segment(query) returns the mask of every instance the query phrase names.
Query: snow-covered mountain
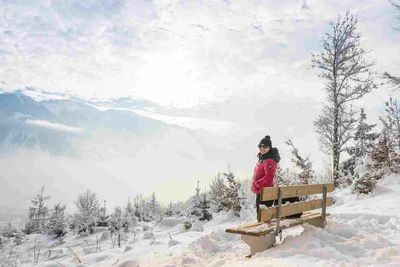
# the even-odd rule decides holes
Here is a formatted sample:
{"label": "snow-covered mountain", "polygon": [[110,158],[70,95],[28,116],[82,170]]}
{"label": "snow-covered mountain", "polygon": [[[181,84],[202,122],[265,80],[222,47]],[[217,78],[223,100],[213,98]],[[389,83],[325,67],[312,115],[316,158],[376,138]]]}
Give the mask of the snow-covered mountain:
{"label": "snow-covered mountain", "polygon": [[[14,145],[32,148],[38,148],[43,150],[62,154],[72,149],[70,145],[71,141],[78,139],[87,138],[99,130],[108,130],[111,132],[125,132],[129,134],[140,136],[146,135],[157,132],[162,128],[175,127],[166,124],[161,121],[148,118],[129,111],[117,110],[110,109],[106,110],[100,110],[96,108],[90,103],[73,99],[53,99],[38,101],[23,93],[18,92],[0,94],[0,145]],[[144,107],[145,103],[134,102],[125,100],[113,102],[118,106],[130,103],[135,107]]]}

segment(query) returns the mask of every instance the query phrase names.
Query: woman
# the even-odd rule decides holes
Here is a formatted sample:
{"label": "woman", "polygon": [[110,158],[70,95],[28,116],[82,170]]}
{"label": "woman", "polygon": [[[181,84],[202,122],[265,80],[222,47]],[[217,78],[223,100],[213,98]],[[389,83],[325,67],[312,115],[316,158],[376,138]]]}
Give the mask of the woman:
{"label": "woman", "polygon": [[280,156],[277,148],[273,148],[270,136],[266,135],[260,142],[258,146],[259,152],[257,155],[258,161],[255,167],[252,182],[252,186],[251,190],[256,194],[256,203],[257,215],[259,211],[259,205],[262,204],[268,206],[272,206],[273,201],[260,201],[260,192],[263,187],[274,187],[274,179],[278,164],[280,160]]}

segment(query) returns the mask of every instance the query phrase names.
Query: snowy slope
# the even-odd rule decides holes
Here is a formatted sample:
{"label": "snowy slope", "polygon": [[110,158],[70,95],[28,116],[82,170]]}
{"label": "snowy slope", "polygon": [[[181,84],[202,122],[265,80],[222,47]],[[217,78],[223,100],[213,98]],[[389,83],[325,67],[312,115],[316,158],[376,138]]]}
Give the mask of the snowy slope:
{"label": "snowy slope", "polygon": [[[108,231],[99,228],[97,234],[84,238],[69,234],[61,247],[57,242],[42,236],[31,235],[28,241],[18,249],[28,251],[32,246],[33,241],[36,237],[43,245],[42,251],[43,257],[37,266],[202,266],[391,266],[400,266],[400,211],[398,205],[400,198],[400,176],[388,176],[378,182],[377,190],[371,195],[360,197],[352,195],[348,189],[338,190],[333,194],[337,200],[336,205],[327,209],[330,214],[326,228],[322,229],[307,225],[295,227],[284,231],[283,239],[275,247],[254,256],[250,259],[244,258],[250,252],[246,244],[240,240],[240,236],[224,233],[227,227],[255,221],[255,210],[244,210],[240,219],[228,213],[214,214],[214,219],[207,223],[195,225],[192,230],[187,232],[182,229],[182,218],[168,218],[158,225],[142,225],[136,228],[136,235],[130,234],[121,247],[112,247]],[[96,248],[96,238],[99,238],[99,249]],[[79,264],[74,252],[83,263]],[[22,266],[32,266],[28,262]],[[51,256],[46,254],[51,250]]]}

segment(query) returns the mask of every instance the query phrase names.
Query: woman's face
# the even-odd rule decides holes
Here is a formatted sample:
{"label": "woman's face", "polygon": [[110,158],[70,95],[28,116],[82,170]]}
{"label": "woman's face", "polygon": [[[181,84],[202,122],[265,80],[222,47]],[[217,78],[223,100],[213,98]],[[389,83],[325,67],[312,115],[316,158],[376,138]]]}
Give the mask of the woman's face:
{"label": "woman's face", "polygon": [[267,146],[263,145],[259,145],[259,151],[261,155],[263,155],[269,152],[270,148]]}

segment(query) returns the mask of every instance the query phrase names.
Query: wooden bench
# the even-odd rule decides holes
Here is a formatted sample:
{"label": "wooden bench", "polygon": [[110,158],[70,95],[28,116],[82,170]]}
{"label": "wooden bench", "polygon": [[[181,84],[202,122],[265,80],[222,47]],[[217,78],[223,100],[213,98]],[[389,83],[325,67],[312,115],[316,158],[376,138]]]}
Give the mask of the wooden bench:
{"label": "wooden bench", "polygon": [[[275,244],[276,240],[276,236],[281,235],[283,229],[285,229],[306,223],[323,228],[326,224],[326,218],[329,214],[326,213],[326,207],[333,205],[333,198],[327,196],[327,192],[331,192],[335,189],[333,184],[314,184],[312,185],[284,186],[263,188],[261,194],[261,201],[273,200],[277,204],[270,207],[261,206],[258,216],[258,222],[240,226],[238,227],[226,229],[227,233],[241,234],[242,240],[246,242],[250,247],[251,255],[266,250]],[[295,197],[302,197],[317,194],[322,194],[322,198],[312,199],[286,204],[282,204],[283,199]],[[300,218],[285,218],[288,216],[293,215],[303,213]],[[321,211],[315,211],[315,209],[321,209]]]}

